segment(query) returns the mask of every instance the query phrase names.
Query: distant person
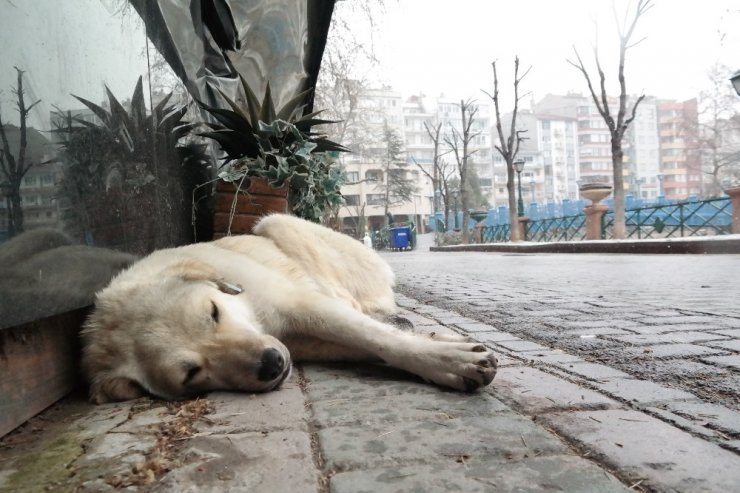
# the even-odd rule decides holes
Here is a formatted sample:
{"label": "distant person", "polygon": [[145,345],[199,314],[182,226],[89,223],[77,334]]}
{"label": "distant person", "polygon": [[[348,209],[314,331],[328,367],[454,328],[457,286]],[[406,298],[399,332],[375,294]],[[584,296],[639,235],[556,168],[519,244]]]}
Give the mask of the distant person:
{"label": "distant person", "polygon": [[364,245],[370,248],[372,248],[373,244],[372,238],[370,236],[368,232],[366,232],[363,238],[363,241]]}

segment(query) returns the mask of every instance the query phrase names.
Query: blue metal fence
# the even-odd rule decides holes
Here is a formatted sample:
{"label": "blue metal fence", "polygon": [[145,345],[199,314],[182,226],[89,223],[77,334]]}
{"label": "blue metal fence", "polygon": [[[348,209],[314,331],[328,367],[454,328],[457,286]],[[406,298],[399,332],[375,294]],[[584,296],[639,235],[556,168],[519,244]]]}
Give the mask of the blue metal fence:
{"label": "blue metal fence", "polygon": [[[625,217],[627,238],[639,239],[731,234],[732,206],[729,196],[699,201],[695,196],[686,201],[672,203],[660,197],[654,204],[645,205],[642,200],[627,196]],[[586,204],[583,200],[573,201],[564,200],[561,204],[530,204],[526,212],[529,219],[524,240],[538,242],[585,240],[585,215],[582,211]],[[482,222],[481,241],[485,243],[509,241],[510,234],[508,207],[502,206],[495,209],[489,209],[486,217]],[[603,201],[610,208],[604,216],[602,224],[602,239],[611,238],[614,218],[612,200]],[[433,229],[440,230],[446,224],[454,224],[456,219],[453,212],[446,222],[442,213],[436,213]],[[458,211],[457,224],[462,226],[462,213]],[[477,224],[472,219],[468,226],[472,228]]]}

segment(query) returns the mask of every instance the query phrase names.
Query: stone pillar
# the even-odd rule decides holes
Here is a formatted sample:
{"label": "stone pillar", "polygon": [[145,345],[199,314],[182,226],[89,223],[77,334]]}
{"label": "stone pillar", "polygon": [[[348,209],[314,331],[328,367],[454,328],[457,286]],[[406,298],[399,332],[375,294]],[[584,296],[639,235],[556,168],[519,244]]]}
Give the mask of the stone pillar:
{"label": "stone pillar", "polygon": [[526,240],[527,222],[528,224],[529,218],[526,216],[521,216],[523,217],[518,217],[518,226],[521,240],[524,241]]}
{"label": "stone pillar", "polygon": [[594,204],[596,205],[591,205],[584,208],[584,212],[586,216],[586,240],[601,240],[601,230],[602,218],[608,209],[608,206],[603,204]]}
{"label": "stone pillar", "polygon": [[734,234],[740,234],[740,186],[734,186],[736,187],[729,188],[723,191],[731,198],[732,216],[732,221],[731,232]]}
{"label": "stone pillar", "polygon": [[474,226],[473,231],[473,239],[475,243],[483,243],[483,235],[482,231],[485,226],[481,221]]}

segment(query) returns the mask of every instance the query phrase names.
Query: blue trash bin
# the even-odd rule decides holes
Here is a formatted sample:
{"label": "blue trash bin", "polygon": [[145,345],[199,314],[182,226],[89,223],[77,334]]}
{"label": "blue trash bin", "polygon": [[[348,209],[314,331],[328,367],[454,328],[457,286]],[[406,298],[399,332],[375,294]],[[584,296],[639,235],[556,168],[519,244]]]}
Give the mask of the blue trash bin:
{"label": "blue trash bin", "polygon": [[390,232],[390,247],[393,249],[407,249],[410,247],[411,231],[410,227],[399,227],[395,228],[391,228],[389,232]]}

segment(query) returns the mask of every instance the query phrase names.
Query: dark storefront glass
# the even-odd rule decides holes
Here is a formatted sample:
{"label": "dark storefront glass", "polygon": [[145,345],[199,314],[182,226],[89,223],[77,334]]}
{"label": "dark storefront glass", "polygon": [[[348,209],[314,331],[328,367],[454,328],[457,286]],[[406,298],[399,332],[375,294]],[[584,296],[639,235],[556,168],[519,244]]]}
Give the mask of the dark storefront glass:
{"label": "dark storefront glass", "polygon": [[217,106],[218,89],[235,97],[239,85],[237,71],[258,91],[263,91],[268,77],[276,100],[285,100],[299,88],[312,85],[316,74],[304,66],[318,67],[319,56],[306,39],[308,21],[306,4],[289,0],[270,0],[259,2],[232,2],[233,19],[214,1],[173,2],[150,0],[50,0],[18,1],[0,0],[0,119],[2,123],[0,187],[0,328],[12,326],[90,304],[95,291],[106,285],[114,273],[154,249],[210,239],[212,232],[212,184],[219,160],[198,134],[203,116],[195,99]]}

